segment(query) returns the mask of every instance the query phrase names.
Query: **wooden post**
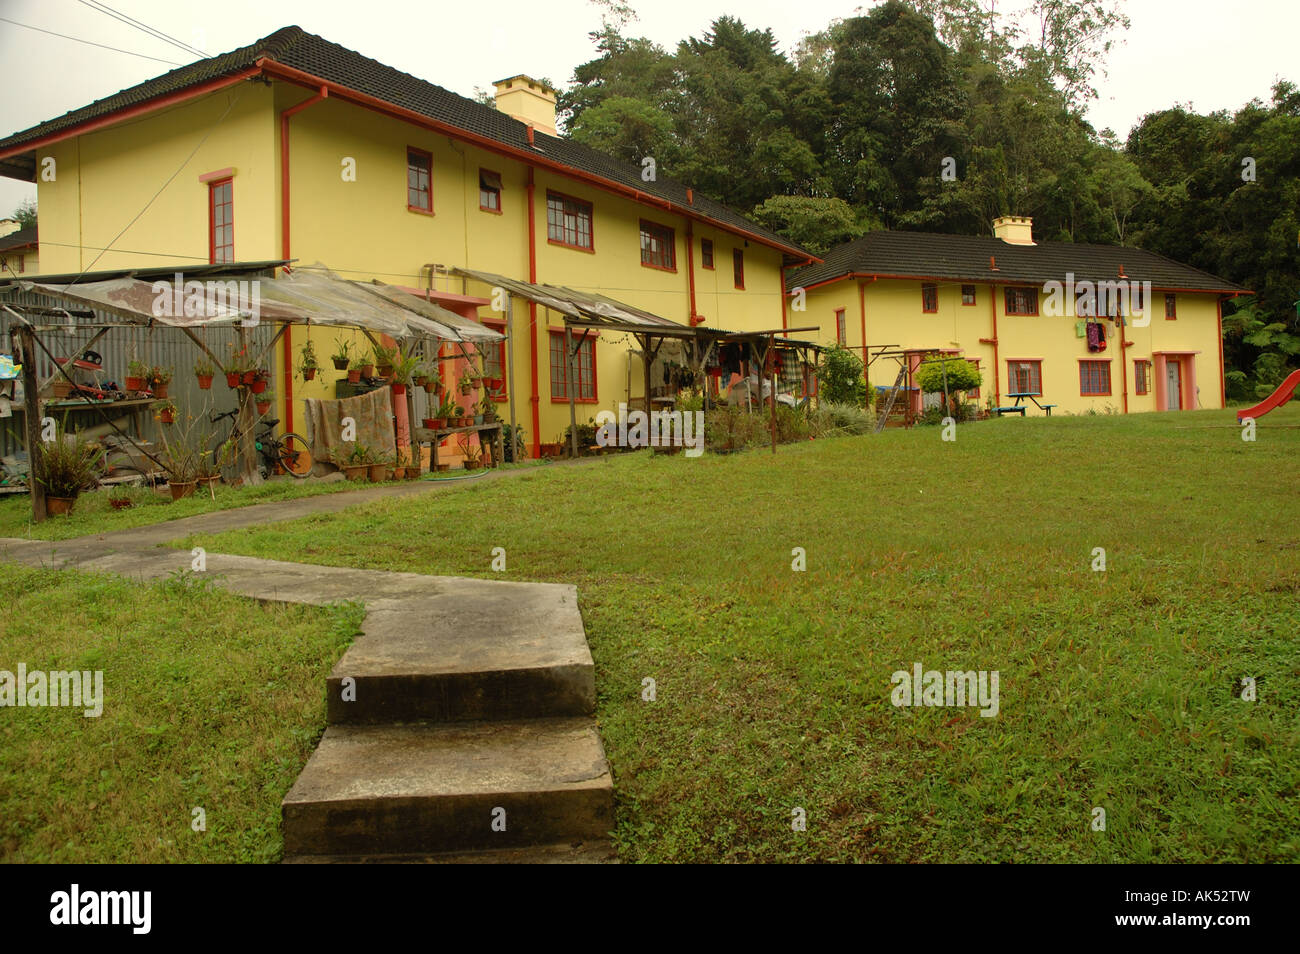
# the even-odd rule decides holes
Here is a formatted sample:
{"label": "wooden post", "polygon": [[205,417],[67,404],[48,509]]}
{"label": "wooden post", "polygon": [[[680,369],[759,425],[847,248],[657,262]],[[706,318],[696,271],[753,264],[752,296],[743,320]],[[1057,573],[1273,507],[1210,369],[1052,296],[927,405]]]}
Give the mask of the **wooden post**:
{"label": "wooden post", "polygon": [[772,453],[776,454],[777,414],[777,381],[775,363],[776,353],[774,347],[773,336],[768,336],[768,348],[765,361],[771,361],[771,389],[770,393],[771,407],[771,435]]}
{"label": "wooden post", "polygon": [[511,463],[518,463],[517,458],[518,448],[515,442],[516,426],[515,399],[515,379],[514,372],[515,360],[513,356],[513,330],[512,326],[513,312],[513,296],[506,296],[506,340],[505,344],[506,364],[505,372],[507,381],[509,413],[509,438],[511,450]]}
{"label": "wooden post", "polygon": [[566,321],[565,332],[565,346],[567,370],[567,385],[570,415],[570,442],[571,456],[576,459],[579,455],[578,448],[578,439],[576,427],[576,396],[578,385],[576,378],[571,329]]}
{"label": "wooden post", "polygon": [[[251,392],[246,388],[238,388],[237,392],[239,401],[239,412],[236,418],[240,431],[240,437],[237,452],[239,459],[239,472],[244,484],[250,486],[262,483],[262,479],[258,473],[253,431],[256,424],[256,419]],[[241,323],[239,333],[241,350],[246,353],[248,344],[248,331]]]}
{"label": "wooden post", "polygon": [[46,520],[45,489],[37,479],[37,471],[42,420],[35,361],[36,357],[32,330],[24,324],[15,329],[18,340],[24,390],[25,426],[25,436],[29,461],[29,484],[33,521],[38,523]]}

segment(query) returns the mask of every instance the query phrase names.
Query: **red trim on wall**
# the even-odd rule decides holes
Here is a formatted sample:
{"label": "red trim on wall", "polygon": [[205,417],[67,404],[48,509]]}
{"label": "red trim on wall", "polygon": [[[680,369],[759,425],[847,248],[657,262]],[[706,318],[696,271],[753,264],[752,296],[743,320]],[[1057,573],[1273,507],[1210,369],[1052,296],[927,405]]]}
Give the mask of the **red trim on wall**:
{"label": "red trim on wall", "polygon": [[224,179],[233,178],[236,172],[235,167],[228,167],[217,171],[200,174],[197,179],[201,183],[209,183]]}
{"label": "red trim on wall", "polygon": [[1226,408],[1226,382],[1223,350],[1222,315],[1223,296],[1218,296],[1216,303],[1216,319],[1218,350],[1218,367],[1221,391],[1221,408]]}
{"label": "red trim on wall", "polygon": [[[998,286],[996,282],[990,282],[990,301],[992,325],[992,335],[988,342],[993,349],[994,393],[995,406],[1001,406],[1000,389],[1000,376],[1001,364],[999,360],[999,343],[997,313]],[[1040,370],[1040,383],[1041,381],[1041,368]],[[986,339],[981,339],[982,344]]]}
{"label": "red trim on wall", "polygon": [[689,305],[688,323],[692,326],[702,323],[703,318],[697,314],[694,266],[694,245],[693,222],[687,218],[686,223],[685,241],[687,256],[687,265]]}

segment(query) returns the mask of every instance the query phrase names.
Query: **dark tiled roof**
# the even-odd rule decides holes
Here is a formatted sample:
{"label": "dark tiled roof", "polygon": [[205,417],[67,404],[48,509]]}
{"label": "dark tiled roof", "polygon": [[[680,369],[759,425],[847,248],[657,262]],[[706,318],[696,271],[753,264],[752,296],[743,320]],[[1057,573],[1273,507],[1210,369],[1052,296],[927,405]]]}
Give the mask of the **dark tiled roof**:
{"label": "dark tiled roof", "polygon": [[[641,181],[641,168],[564,139],[535,132],[535,146],[529,147],[525,124],[489,106],[483,105],[294,27],[286,27],[246,47],[185,66],[64,115],[0,140],[1,151],[162,96],[247,69],[262,57],[518,150],[526,151],[673,204],[777,246],[802,258],[810,253],[726,207],[697,194],[689,202],[686,185],[663,177],[654,182]],[[14,157],[0,162],[0,173],[30,178],[35,166]]]}
{"label": "dark tiled roof", "polygon": [[15,248],[38,244],[38,226],[30,226],[0,237],[0,252]]}
{"label": "dark tiled roof", "polygon": [[[1010,244],[995,237],[892,231],[878,231],[831,249],[821,262],[787,274],[787,288],[810,287],[856,273],[975,281],[1017,282],[1039,284],[1049,281],[1065,282],[1067,273],[1073,273],[1076,281],[1117,281],[1121,265],[1130,280],[1151,282],[1153,286],[1211,292],[1244,292],[1243,288],[1215,276],[1148,251],[1130,247],[1048,242],[1030,246]],[[990,257],[995,259],[998,271],[990,270]]]}

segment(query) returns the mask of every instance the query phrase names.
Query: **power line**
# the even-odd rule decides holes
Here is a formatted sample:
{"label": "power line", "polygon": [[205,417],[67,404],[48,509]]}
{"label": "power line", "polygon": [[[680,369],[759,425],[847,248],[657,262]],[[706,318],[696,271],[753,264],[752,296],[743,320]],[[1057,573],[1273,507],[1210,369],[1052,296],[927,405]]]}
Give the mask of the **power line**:
{"label": "power line", "polygon": [[1,16],[0,21],[35,31],[100,48],[130,55],[175,66],[181,66],[185,64],[115,47],[44,29],[15,21]]}
{"label": "power line", "polygon": [[180,49],[188,54],[205,58],[209,56],[204,52],[125,14],[119,12],[96,0],[78,0],[83,4],[98,12],[103,13],[127,25],[140,30],[153,37],[164,41]]}

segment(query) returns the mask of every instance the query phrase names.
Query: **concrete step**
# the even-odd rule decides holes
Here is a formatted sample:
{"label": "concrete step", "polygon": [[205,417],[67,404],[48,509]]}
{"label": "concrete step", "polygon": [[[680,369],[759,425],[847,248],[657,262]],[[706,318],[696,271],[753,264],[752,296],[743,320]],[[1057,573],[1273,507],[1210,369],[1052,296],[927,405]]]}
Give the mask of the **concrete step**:
{"label": "concrete step", "polygon": [[[336,725],[329,727],[313,755],[281,805],[285,856],[423,854],[509,848],[605,839],[613,826],[613,785],[595,723],[589,717],[509,721],[389,726]],[[493,830],[498,809],[504,809],[504,831]]]}
{"label": "concrete step", "polygon": [[594,670],[574,587],[554,584],[514,583],[468,579],[436,588],[429,586],[401,599],[369,600],[362,632],[332,670],[327,682],[328,718],[331,724],[377,724],[428,721],[463,721],[592,715],[595,704]]}
{"label": "concrete step", "polygon": [[478,851],[425,854],[344,855],[297,855],[284,858],[284,864],[610,864],[617,863],[617,854],[611,842],[603,840],[570,844],[542,845],[503,849],[490,849]]}

